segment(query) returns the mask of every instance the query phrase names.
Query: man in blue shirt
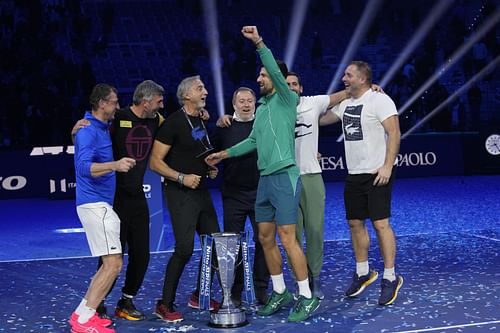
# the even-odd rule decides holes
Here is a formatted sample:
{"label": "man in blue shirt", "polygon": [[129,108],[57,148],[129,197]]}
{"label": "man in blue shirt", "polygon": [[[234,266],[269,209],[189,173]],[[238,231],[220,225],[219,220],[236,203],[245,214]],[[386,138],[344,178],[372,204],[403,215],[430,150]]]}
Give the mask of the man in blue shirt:
{"label": "man in blue shirt", "polygon": [[91,280],[89,288],[81,302],[70,318],[69,322],[73,331],[78,332],[90,331],[101,333],[111,333],[116,331],[108,327],[112,322],[108,319],[102,319],[97,316],[95,310],[101,301],[106,295],[121,270],[122,262],[120,236],[120,221],[113,209],[112,205],[114,198],[116,177],[115,172],[128,172],[135,164],[135,160],[125,157],[117,161],[113,160],[112,144],[109,133],[109,123],[113,118],[116,111],[119,107],[116,89],[106,84],[99,84],[94,87],[90,97],[92,111],[86,113],[85,118],[91,124],[77,132],[75,140],[75,156],[74,161],[77,186],[76,193],[76,199],[77,213],[84,228],[92,255],[102,258],[103,264]]}

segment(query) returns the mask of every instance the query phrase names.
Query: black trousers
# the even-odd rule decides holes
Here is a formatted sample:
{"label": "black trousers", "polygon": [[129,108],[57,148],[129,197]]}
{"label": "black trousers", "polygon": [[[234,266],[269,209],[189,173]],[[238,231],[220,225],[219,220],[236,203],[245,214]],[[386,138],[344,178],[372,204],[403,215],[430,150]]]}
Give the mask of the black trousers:
{"label": "black trousers", "polygon": [[[215,233],[220,231],[215,210],[213,204],[209,191],[205,189],[194,190],[183,187],[182,189],[175,185],[167,185],[164,192],[167,205],[170,215],[175,242],[175,249],[173,254],[170,258],[166,268],[163,290],[162,300],[165,305],[170,306],[174,302],[179,281],[186,264],[188,263],[193,253],[195,232],[199,235]],[[195,293],[199,293],[199,278],[198,276],[197,286]],[[214,265],[217,261],[213,260]],[[213,253],[215,259],[215,250]]]}
{"label": "black trousers", "polygon": [[[258,227],[255,218],[255,206],[256,190],[246,190],[228,189],[227,187],[222,190],[224,226],[224,231],[229,232],[239,232],[244,231],[247,217],[249,218],[253,231],[253,238],[255,245],[253,272],[254,287],[257,289],[267,289],[270,276],[266,263],[263,250],[258,238]],[[232,290],[232,294],[240,294],[243,289],[243,265],[241,264],[236,267],[235,278]],[[241,258],[241,249],[237,261],[240,262]]]}
{"label": "black trousers", "polygon": [[[136,193],[131,193],[124,190],[116,190],[113,208],[120,219],[120,238],[122,249],[122,253],[128,253],[128,262],[126,269],[125,281],[122,292],[128,295],[136,296],[143,282],[148,266],[150,258],[149,240],[150,236],[149,221],[149,211],[146,199],[141,189]],[[99,259],[98,269],[102,264],[102,260]],[[108,294],[110,293],[113,288],[115,283],[114,283]]]}
{"label": "black trousers", "polygon": [[143,282],[148,266],[150,258],[150,246],[149,211],[146,199],[141,187],[141,193],[133,195],[118,190],[115,195],[114,209],[120,218],[120,237],[123,253],[128,252],[128,263],[126,267],[125,283],[122,289],[123,293],[134,296],[137,294]]}

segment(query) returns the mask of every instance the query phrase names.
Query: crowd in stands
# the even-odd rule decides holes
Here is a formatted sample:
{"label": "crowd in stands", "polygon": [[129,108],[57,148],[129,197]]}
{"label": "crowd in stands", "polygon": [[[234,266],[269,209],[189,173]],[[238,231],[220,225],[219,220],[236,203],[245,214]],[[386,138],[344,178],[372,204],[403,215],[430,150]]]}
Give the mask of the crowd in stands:
{"label": "crowd in stands", "polygon": [[[137,82],[148,78],[160,83],[166,88],[166,114],[176,109],[175,89],[183,77],[200,73],[209,89],[208,108],[214,121],[218,118],[202,2],[195,0],[177,1],[61,0],[2,0],[0,4],[0,98],[4,101],[0,107],[0,148],[23,148],[38,145],[70,145],[70,128],[88,107],[88,97],[91,87],[98,81],[118,86],[121,105],[130,104],[130,93]],[[221,63],[225,100],[229,102],[232,91],[243,84],[258,91],[255,81],[258,65],[255,51],[241,38],[239,29],[245,24],[257,24],[267,43],[279,59],[284,57],[293,7],[288,1],[256,1],[256,7],[239,0],[222,0],[217,2]],[[308,95],[325,93],[352,35],[367,1],[360,0],[311,0],[307,12],[292,70],[301,74]],[[385,89],[399,108],[468,39],[476,28],[498,9],[498,3],[490,0],[479,1],[457,0],[425,38]],[[374,81],[378,82],[404,48],[435,2],[431,0],[415,2],[387,0],[379,10],[354,58],[370,62],[374,71]],[[403,132],[424,117],[499,54],[499,24],[481,39],[444,75],[413,103],[400,121]],[[455,131],[479,131],[481,124],[499,120],[496,111],[500,100],[498,69],[487,75],[446,107],[420,130],[444,132]],[[257,12],[253,8],[265,9]]]}

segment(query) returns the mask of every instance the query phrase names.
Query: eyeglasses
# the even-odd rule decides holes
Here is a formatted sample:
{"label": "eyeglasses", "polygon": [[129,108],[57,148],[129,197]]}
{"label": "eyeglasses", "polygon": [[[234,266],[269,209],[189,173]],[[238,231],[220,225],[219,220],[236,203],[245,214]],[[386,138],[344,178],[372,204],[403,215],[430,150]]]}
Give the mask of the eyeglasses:
{"label": "eyeglasses", "polygon": [[117,105],[119,101],[118,99],[114,100],[112,100],[104,99],[105,102],[115,105]]}

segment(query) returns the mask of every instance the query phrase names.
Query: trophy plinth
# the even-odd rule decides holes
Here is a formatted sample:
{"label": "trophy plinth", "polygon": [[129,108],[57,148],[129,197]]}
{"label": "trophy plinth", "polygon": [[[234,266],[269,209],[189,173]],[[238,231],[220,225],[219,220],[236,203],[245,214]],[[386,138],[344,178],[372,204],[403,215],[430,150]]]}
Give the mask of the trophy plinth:
{"label": "trophy plinth", "polygon": [[231,299],[231,289],[234,282],[236,260],[239,250],[239,234],[224,232],[222,233],[216,233],[212,234],[215,244],[223,295],[223,302],[219,309],[211,312],[209,326],[216,328],[232,328],[244,326],[248,324],[246,318],[245,311],[235,306]]}

